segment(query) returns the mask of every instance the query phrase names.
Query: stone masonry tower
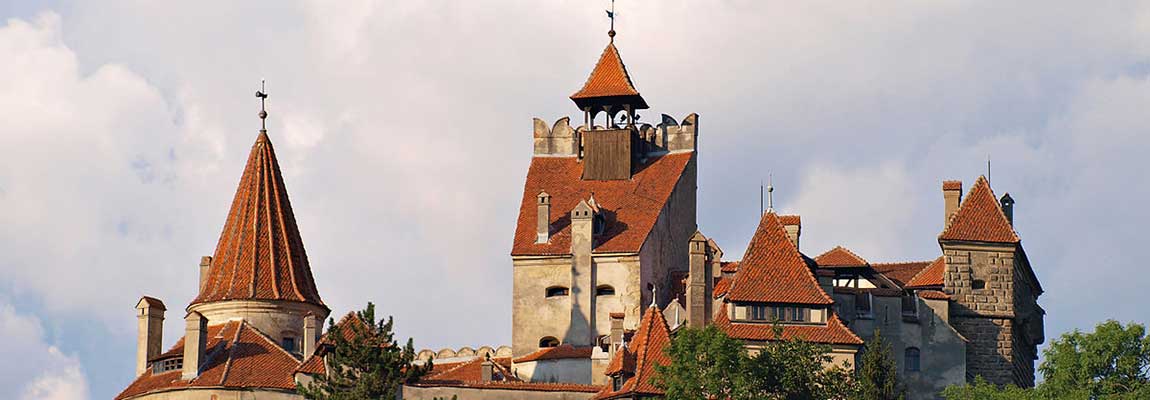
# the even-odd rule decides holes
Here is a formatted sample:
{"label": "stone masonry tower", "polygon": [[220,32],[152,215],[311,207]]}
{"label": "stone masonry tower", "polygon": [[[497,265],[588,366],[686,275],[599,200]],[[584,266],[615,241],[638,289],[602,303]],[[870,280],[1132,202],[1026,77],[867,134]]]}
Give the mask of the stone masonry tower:
{"label": "stone masonry tower", "polygon": [[1043,311],[1036,302],[1042,290],[1013,227],[1013,200],[1007,194],[1003,199],[1011,213],[1007,214],[994,195],[986,178],[980,176],[963,201],[961,181],[946,181],[943,185],[947,225],[938,238],[945,259],[944,290],[952,298],[950,323],[969,341],[967,348],[967,380],[980,376],[990,382],[1001,385],[1014,384],[1024,388],[1034,386],[1034,363],[1037,357],[1037,346],[1044,342]]}
{"label": "stone masonry tower", "polygon": [[[512,252],[514,269],[513,352],[517,358],[544,348],[568,344],[578,348],[607,347],[612,315],[624,315],[623,326],[634,330],[644,310],[653,302],[664,306],[672,300],[672,277],[687,275],[690,258],[689,245],[695,230],[697,115],[691,114],[679,122],[664,114],[656,126],[640,122],[638,112],[649,107],[635,87],[621,59],[612,30],[611,39],[582,88],[569,97],[583,113],[583,123],[574,128],[566,117],[550,126],[538,118],[534,122],[534,153],[526,181]],[[657,299],[652,299],[651,285],[657,288]]]}

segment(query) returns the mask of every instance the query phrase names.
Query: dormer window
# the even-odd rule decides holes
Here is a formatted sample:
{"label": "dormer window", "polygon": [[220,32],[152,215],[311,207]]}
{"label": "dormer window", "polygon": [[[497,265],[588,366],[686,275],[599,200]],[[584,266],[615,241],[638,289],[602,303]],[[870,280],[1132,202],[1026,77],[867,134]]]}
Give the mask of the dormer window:
{"label": "dormer window", "polygon": [[152,363],[153,374],[158,374],[169,371],[180,370],[183,368],[183,357],[176,357],[162,360],[157,360]]}
{"label": "dormer window", "polygon": [[593,217],[593,221],[592,228],[594,235],[600,235],[604,233],[606,228],[606,220],[602,213],[595,213]]}
{"label": "dormer window", "polygon": [[292,353],[296,352],[296,341],[294,337],[283,337],[281,341],[281,347],[288,352]]}
{"label": "dormer window", "polygon": [[548,336],[540,339],[539,344],[539,348],[549,348],[558,347],[560,343],[557,338]]}
{"label": "dormer window", "polygon": [[620,373],[613,376],[612,377],[612,390],[614,391],[618,391],[621,389],[623,382],[623,377],[622,373]]}
{"label": "dormer window", "polygon": [[569,295],[569,289],[566,287],[556,286],[546,288],[545,295],[547,298],[560,297],[564,297]]}

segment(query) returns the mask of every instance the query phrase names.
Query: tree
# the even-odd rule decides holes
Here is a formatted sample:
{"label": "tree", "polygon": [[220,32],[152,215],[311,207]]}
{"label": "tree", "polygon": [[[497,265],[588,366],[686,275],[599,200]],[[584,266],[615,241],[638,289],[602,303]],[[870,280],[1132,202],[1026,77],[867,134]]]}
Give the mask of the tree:
{"label": "tree", "polygon": [[883,339],[880,331],[876,329],[872,340],[867,344],[857,371],[858,386],[859,392],[857,397],[861,400],[900,400],[905,398],[905,389],[899,381],[897,364],[891,355],[891,348]]}
{"label": "tree", "polygon": [[742,399],[749,398],[745,392],[745,378],[742,373],[746,359],[741,343],[729,337],[713,325],[709,325],[703,328],[681,328],[675,335],[666,351],[671,361],[670,365],[657,367],[658,373],[656,384],[666,392],[666,398],[670,400],[719,398]]}
{"label": "tree", "polygon": [[326,374],[317,376],[314,381],[306,386],[297,384],[297,391],[306,398],[320,400],[380,399],[396,399],[402,385],[416,380],[430,370],[431,363],[421,366],[412,364],[415,355],[412,340],[408,339],[405,346],[400,347],[394,339],[393,320],[390,316],[386,321],[375,319],[374,304],[369,302],[365,310],[354,313],[337,325],[333,320],[325,336],[327,369]]}
{"label": "tree", "polygon": [[941,394],[947,400],[1037,400],[1046,398],[1033,389],[1022,389],[1012,385],[1002,388],[987,382],[979,375],[972,384],[958,385],[952,385],[946,388]]}
{"label": "tree", "polygon": [[[685,328],[678,331],[666,351],[671,361],[670,365],[658,368],[659,373],[654,384],[665,390],[667,400],[728,399],[732,400],[753,399],[823,399],[848,398],[853,392],[853,379],[844,368],[838,366],[826,367],[832,361],[828,347],[796,339],[781,340],[768,342],[754,354],[748,354],[741,342],[731,338],[713,325],[701,329]],[[782,327],[775,325],[775,337],[782,337]]]}
{"label": "tree", "polygon": [[1057,393],[1067,393],[1073,391],[1083,391],[1088,398],[1102,398],[1108,396],[1150,393],[1150,340],[1143,325],[1132,323],[1125,326],[1116,321],[1108,320],[1096,326],[1094,333],[1084,333],[1077,330],[1063,335],[1052,343],[1044,352],[1045,358],[1039,368],[1045,379],[1042,389]]}

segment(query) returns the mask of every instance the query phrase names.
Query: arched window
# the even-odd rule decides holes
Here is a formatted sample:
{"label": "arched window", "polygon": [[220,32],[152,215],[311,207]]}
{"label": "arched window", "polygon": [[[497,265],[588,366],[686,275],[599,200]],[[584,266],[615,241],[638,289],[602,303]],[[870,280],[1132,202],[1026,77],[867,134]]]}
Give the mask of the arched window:
{"label": "arched window", "polygon": [[601,285],[596,288],[596,296],[611,296],[615,295],[615,290],[612,286],[608,285]]}
{"label": "arched window", "polygon": [[547,287],[545,295],[549,298],[554,297],[565,296],[569,296],[569,289],[566,287],[556,286],[551,287]]}
{"label": "arched window", "polygon": [[904,359],[904,367],[907,372],[916,372],[920,371],[920,350],[914,347],[910,347],[905,350]]}
{"label": "arched window", "polygon": [[559,346],[560,343],[558,339],[549,336],[540,339],[539,344],[539,348],[550,348]]}

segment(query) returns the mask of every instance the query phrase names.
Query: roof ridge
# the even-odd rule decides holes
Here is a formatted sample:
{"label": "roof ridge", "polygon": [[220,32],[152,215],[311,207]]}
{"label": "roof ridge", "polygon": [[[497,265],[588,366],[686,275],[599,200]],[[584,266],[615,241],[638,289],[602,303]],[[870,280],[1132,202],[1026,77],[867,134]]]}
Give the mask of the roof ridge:
{"label": "roof ridge", "polygon": [[244,324],[241,319],[237,325],[233,338],[230,342],[223,342],[224,348],[227,352],[225,361],[224,370],[222,371],[219,383],[220,386],[225,386],[227,379],[230,374],[233,357],[233,350],[235,345],[238,344]]}
{"label": "roof ridge", "polygon": [[[1006,217],[988,180],[984,175],[980,175],[967,193],[966,197],[959,206],[949,217],[943,231],[938,236],[938,240],[962,240],[1007,243],[1017,243],[1021,241],[1010,220]],[[972,221],[973,226],[956,227],[959,222],[978,218],[990,211],[990,221]],[[975,202],[987,202],[991,203],[993,211],[982,208],[975,208],[981,205]],[[1003,228],[1008,233],[1002,237],[990,237],[997,235],[1001,235]],[[986,228],[975,231],[971,231],[980,228]],[[988,196],[990,200],[985,200]]]}

